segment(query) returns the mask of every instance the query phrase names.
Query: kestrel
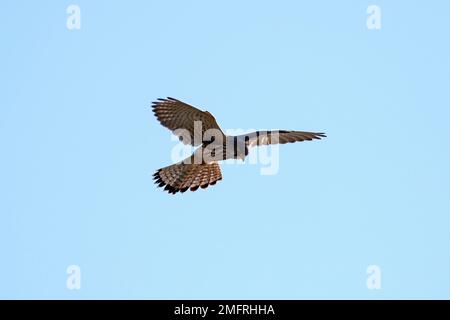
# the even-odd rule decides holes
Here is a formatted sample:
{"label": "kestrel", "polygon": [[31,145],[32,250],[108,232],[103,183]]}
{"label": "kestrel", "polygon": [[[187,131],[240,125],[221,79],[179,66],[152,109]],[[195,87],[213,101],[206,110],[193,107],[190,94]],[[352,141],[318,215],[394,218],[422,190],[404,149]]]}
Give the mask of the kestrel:
{"label": "kestrel", "polygon": [[188,190],[195,191],[199,188],[205,188],[223,179],[218,161],[229,159],[239,159],[244,160],[248,154],[251,147],[262,145],[291,143],[301,141],[319,139],[327,136],[323,133],[281,130],[258,131],[236,136],[228,136],[223,133],[212,114],[207,111],[203,111],[176,99],[168,97],[154,102],[152,106],[155,115],[161,124],[173,132],[183,143],[198,147],[191,156],[178,163],[159,169],[153,175],[156,184],[160,187],[165,187],[165,191],[174,194],[180,191],[184,192]]}

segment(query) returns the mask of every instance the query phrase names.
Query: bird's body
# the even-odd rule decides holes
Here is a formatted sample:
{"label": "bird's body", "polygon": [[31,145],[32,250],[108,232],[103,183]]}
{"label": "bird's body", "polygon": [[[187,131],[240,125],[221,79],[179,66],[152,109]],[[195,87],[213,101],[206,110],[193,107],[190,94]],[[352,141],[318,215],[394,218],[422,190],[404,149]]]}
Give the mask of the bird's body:
{"label": "bird's body", "polygon": [[161,187],[165,186],[165,190],[171,193],[184,192],[188,190],[195,191],[200,187],[205,189],[208,185],[213,185],[222,178],[219,161],[230,159],[239,159],[244,160],[249,153],[250,148],[258,145],[280,144],[317,139],[321,139],[326,134],[309,132],[281,130],[260,131],[234,136],[225,135],[218,125],[212,114],[207,111],[202,111],[178,100],[170,97],[153,103],[153,111],[161,124],[171,130],[183,143],[198,147],[191,156],[178,163],[157,170],[154,176],[155,182]]}
{"label": "bird's body", "polygon": [[[247,155],[248,155],[249,151],[248,147],[246,146],[244,138],[240,136],[235,136],[225,135],[223,139],[211,141],[204,141],[201,147],[200,147],[194,152],[193,157],[199,157],[202,155],[205,162],[206,163],[217,161],[232,159],[237,159],[244,160]],[[210,160],[208,156],[212,156]]]}

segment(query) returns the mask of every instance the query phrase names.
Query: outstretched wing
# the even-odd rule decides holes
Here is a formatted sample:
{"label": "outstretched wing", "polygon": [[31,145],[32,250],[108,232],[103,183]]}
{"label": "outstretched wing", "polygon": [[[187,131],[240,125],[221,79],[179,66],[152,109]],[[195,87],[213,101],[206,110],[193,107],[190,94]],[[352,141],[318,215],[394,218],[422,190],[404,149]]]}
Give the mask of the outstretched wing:
{"label": "outstretched wing", "polygon": [[245,134],[238,136],[239,139],[245,140],[247,146],[250,147],[262,145],[277,144],[281,144],[297,142],[301,141],[319,139],[326,137],[325,133],[319,133],[298,131],[276,130],[270,130],[268,131],[258,131]]}
{"label": "outstretched wing", "polygon": [[[210,129],[214,129],[218,130],[218,134],[224,135],[214,117],[209,112],[200,110],[194,107],[176,99],[169,97],[166,99],[158,99],[152,106],[155,115],[161,124],[173,132],[185,144],[189,144],[196,146],[201,145],[205,131]],[[183,138],[183,131],[190,136],[190,142]],[[194,130],[196,125],[198,130]],[[199,126],[201,123],[201,131]],[[177,129],[185,129],[182,131]]]}

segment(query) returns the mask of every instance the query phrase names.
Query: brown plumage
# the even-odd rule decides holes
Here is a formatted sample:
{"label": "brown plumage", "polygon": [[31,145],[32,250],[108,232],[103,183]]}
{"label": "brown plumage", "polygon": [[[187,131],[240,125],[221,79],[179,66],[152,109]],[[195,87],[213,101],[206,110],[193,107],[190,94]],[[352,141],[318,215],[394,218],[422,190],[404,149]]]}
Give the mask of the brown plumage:
{"label": "brown plumage", "polygon": [[[157,170],[153,176],[156,184],[170,193],[184,192],[188,190],[195,191],[199,188],[206,188],[210,185],[214,185],[218,181],[223,180],[218,161],[229,159],[245,159],[251,147],[262,145],[291,143],[301,141],[319,139],[327,136],[323,133],[281,130],[259,131],[236,136],[226,136],[220,128],[215,119],[208,111],[203,111],[176,99],[168,97],[167,99],[159,99],[153,103],[153,112],[162,125],[166,127],[179,137],[182,142],[194,146],[199,146],[192,156],[178,163]],[[207,158],[204,151],[215,149],[212,153],[216,158]],[[213,138],[207,134],[213,132]]]}
{"label": "brown plumage", "polygon": [[[220,128],[215,119],[209,112],[202,111],[192,106],[173,98],[168,97],[167,99],[158,99],[158,101],[153,103],[153,110],[155,115],[162,125],[170,130],[179,137],[182,142],[196,146],[201,145],[203,136],[206,130],[211,129],[215,129],[223,133]],[[182,139],[175,131],[179,129],[186,129],[190,134],[190,140],[189,142]],[[202,132],[194,132],[194,124],[196,120],[202,123]],[[195,137],[194,133],[198,133]]]}

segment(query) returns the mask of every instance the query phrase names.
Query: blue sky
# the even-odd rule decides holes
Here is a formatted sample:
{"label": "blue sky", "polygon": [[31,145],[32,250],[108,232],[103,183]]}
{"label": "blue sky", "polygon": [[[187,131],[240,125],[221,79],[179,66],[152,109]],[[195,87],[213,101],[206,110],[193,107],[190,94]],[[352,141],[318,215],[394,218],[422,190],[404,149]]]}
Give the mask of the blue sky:
{"label": "blue sky", "polygon": [[[237,1],[204,1],[2,1],[0,5],[1,63],[0,88],[0,298],[79,299],[117,298],[184,299],[248,298],[281,299],[324,298],[390,299],[395,298],[450,298],[450,201],[449,94],[450,62],[449,1]],[[156,189],[151,178],[153,171],[171,163],[171,133],[157,122],[149,106],[152,100],[170,95],[212,112],[223,129],[290,129],[327,132],[328,139],[280,146],[280,171],[273,176],[260,175],[261,165],[222,165],[223,181],[205,190],[173,196]],[[81,9],[81,30],[68,30],[66,8],[73,3]],[[381,30],[369,30],[366,26],[368,5],[377,5],[381,10]],[[81,289],[68,290],[66,268],[72,264],[81,268]],[[381,271],[381,289],[369,290],[366,284],[368,265],[377,265]]]}

